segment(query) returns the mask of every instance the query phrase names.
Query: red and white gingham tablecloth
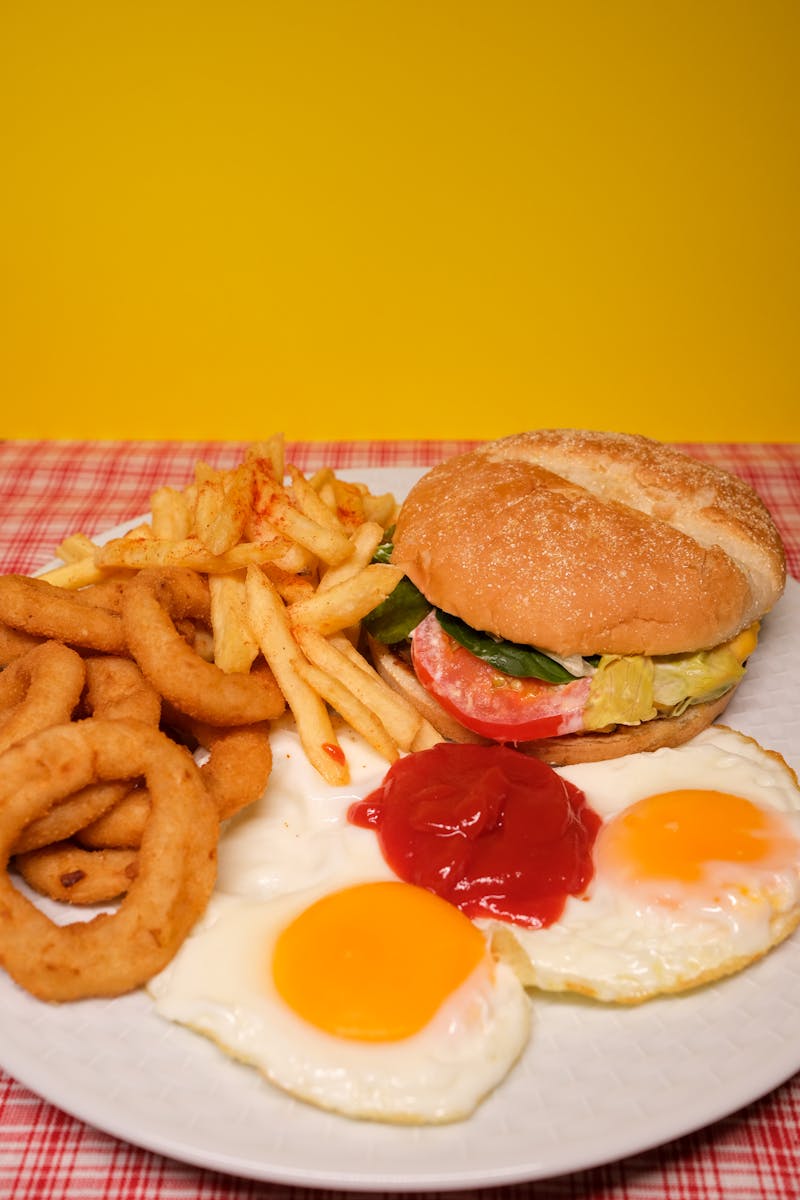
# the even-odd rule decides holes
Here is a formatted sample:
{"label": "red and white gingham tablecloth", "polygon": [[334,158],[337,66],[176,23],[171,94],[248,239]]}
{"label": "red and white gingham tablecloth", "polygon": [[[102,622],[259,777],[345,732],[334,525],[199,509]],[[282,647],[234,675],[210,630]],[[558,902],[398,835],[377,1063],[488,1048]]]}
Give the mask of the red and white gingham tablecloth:
{"label": "red and white gingham tablecloth", "polygon": [[[148,510],[151,491],[160,484],[186,485],[198,459],[223,467],[239,460],[242,444],[211,442],[90,442],[0,441],[0,572],[32,572],[53,557],[55,545],[69,532],[97,533]],[[515,1200],[800,1200],[800,1075],[743,1110],[703,1130],[618,1163],[548,1181],[448,1195]],[[0,1071],[0,1200],[280,1200],[306,1200],[345,1195],[255,1182],[190,1167],[125,1144],[61,1112]],[[800,447],[796,444],[690,444],[681,448],[740,475],[755,487],[771,511],[785,541],[790,573],[800,579]],[[427,466],[475,444],[466,442],[287,443],[287,458],[306,471],[328,463],[337,468]]]}

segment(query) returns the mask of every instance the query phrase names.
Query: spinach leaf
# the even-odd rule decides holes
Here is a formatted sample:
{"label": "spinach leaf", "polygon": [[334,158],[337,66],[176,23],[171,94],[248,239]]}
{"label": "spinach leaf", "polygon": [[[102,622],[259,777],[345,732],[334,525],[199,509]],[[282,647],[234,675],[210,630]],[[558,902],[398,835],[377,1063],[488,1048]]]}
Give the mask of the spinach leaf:
{"label": "spinach leaf", "polygon": [[389,645],[403,641],[429,612],[431,608],[430,604],[412,582],[404,576],[387,598],[383,601],[364,618],[363,623],[368,632],[377,640]]}
{"label": "spinach leaf", "polygon": [[[403,642],[431,610],[430,604],[411,580],[404,576],[389,596],[363,619],[363,625],[372,637],[388,646]],[[391,563],[393,544],[394,525],[385,530],[384,539],[375,550],[372,561],[379,563]]]}
{"label": "spinach leaf", "polygon": [[533,647],[502,640],[496,640],[490,635],[473,629],[459,619],[436,608],[436,616],[445,631],[474,655],[505,673],[519,678],[534,678],[553,683],[565,683],[575,678],[562,665]]}

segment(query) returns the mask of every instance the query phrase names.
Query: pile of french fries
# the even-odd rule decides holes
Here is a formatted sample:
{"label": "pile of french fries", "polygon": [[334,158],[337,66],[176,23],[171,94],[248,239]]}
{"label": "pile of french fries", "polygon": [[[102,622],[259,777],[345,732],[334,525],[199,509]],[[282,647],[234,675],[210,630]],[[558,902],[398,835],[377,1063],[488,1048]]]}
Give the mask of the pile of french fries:
{"label": "pile of french fries", "polygon": [[207,576],[210,595],[210,628],[205,646],[199,636],[194,646],[224,672],[248,672],[260,653],[266,659],[286,699],[308,759],[327,782],[337,787],[349,783],[349,768],[335,729],[342,720],[391,764],[401,752],[424,748],[442,739],[408,702],[385,684],[359,649],[361,620],[392,592],[402,575],[396,567],[371,561],[397,511],[392,494],[372,495],[365,485],[342,480],[328,467],[308,477],[286,460],[284,438],[279,434],[249,447],[242,462],[230,469],[216,469],[204,463],[196,464],[194,481],[183,490],[161,486],[151,496],[151,519],[101,546],[84,534],[72,534],[58,547],[59,566],[41,576],[53,585],[77,589],[148,568],[188,567]]}

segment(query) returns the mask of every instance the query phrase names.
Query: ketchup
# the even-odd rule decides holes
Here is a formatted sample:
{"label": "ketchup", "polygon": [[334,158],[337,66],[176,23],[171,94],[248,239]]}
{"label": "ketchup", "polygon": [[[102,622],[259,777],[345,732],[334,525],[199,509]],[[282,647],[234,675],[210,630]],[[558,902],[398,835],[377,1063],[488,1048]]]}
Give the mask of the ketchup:
{"label": "ketchup", "polygon": [[326,742],[322,744],[322,749],[332,759],[341,766],[345,765],[346,759],[344,752],[341,747],[337,744]]}
{"label": "ketchup", "polygon": [[568,895],[580,895],[593,875],[592,848],[601,819],[587,804],[583,793],[543,763],[508,747],[442,743],[400,759],[390,768],[378,790],[350,806],[347,819],[357,826],[375,829],[386,862],[401,879],[426,888],[457,906],[469,917],[495,918],[539,929],[559,918]]}

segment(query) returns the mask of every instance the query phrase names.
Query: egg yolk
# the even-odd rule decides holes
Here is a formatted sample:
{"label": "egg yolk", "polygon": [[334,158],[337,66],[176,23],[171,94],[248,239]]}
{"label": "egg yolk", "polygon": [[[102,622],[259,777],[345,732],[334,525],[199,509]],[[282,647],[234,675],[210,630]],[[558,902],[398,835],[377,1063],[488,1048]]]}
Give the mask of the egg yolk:
{"label": "egg yolk", "polygon": [[404,1039],[427,1025],[448,995],[458,988],[486,954],[485,942],[479,931],[458,909],[423,888],[399,882],[381,882],[351,886],[325,896],[305,910],[279,934],[272,959],[273,980],[282,999],[300,1016],[318,1028],[339,1037],[365,1041],[384,1041]]}
{"label": "egg yolk", "polygon": [[739,864],[769,867],[797,855],[797,843],[782,823],[779,814],[767,812],[745,798],[719,791],[698,789],[672,791],[649,796],[637,802],[608,822],[599,835],[597,846],[597,862],[640,879],[666,879],[689,882],[701,880],[707,863]]}

